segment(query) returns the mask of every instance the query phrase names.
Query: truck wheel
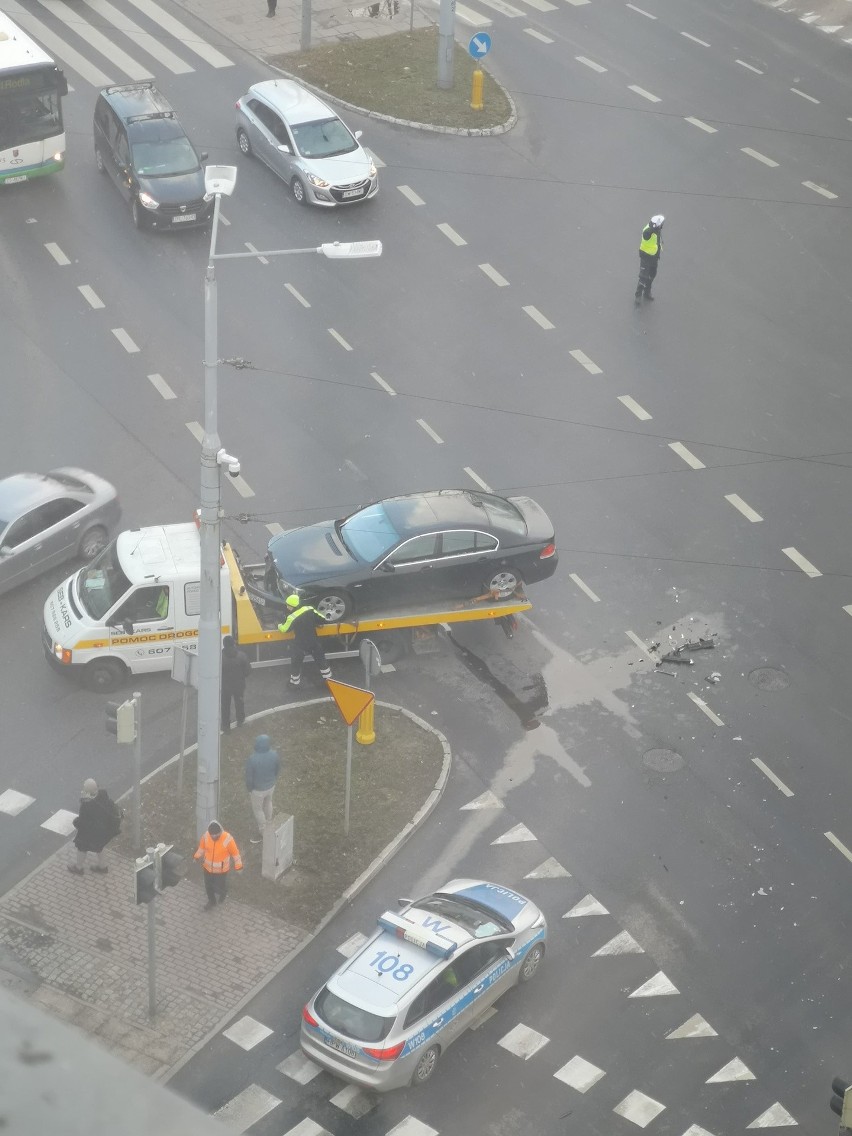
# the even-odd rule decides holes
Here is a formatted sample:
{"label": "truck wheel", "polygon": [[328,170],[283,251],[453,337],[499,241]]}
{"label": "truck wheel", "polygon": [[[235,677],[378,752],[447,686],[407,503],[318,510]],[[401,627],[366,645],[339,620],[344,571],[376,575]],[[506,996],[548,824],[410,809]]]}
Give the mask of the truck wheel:
{"label": "truck wheel", "polygon": [[498,599],[505,599],[510,597],[522,582],[519,575],[509,569],[495,572],[486,586],[486,590],[496,593]]}
{"label": "truck wheel", "polygon": [[79,556],[87,563],[94,559],[107,545],[109,540],[107,530],[101,526],[95,526],[84,533],[79,546]]}
{"label": "truck wheel", "polygon": [[405,644],[400,634],[387,633],[376,636],[370,636],[378,649],[382,664],[395,664],[405,653]]}
{"label": "truck wheel", "polygon": [[353,603],[347,592],[342,590],[323,594],[310,603],[322,617],[329,623],[339,623],[347,620],[351,617],[353,610]]}
{"label": "truck wheel", "polygon": [[440,1047],[434,1044],[424,1052],[417,1064],[412,1075],[411,1082],[412,1086],[416,1086],[424,1084],[430,1079],[434,1072],[440,1053]]}
{"label": "truck wheel", "polygon": [[87,688],[98,693],[108,693],[114,691],[126,680],[127,670],[123,663],[115,659],[103,658],[94,660],[85,666],[84,677]]}

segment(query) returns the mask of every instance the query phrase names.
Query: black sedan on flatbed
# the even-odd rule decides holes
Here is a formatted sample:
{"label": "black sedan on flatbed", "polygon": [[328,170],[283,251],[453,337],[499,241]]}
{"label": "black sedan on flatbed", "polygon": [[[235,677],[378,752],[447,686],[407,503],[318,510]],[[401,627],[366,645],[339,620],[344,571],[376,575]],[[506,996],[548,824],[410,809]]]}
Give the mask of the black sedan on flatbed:
{"label": "black sedan on flatbed", "polygon": [[285,531],[273,537],[268,546],[266,587],[284,597],[296,592],[312,604],[330,622],[348,621],[371,610],[423,602],[462,601],[488,592],[498,599],[510,597],[523,585],[542,581],[554,573],[558,560],[553,526],[544,510],[529,497],[504,498],[489,493],[467,490],[440,490],[394,497],[361,508],[345,518]]}

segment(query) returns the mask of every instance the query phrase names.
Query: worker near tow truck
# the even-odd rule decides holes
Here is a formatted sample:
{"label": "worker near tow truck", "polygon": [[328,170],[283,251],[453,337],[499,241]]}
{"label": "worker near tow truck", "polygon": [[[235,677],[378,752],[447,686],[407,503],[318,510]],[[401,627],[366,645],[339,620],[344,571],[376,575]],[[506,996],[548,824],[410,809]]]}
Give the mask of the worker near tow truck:
{"label": "worker near tow truck", "polygon": [[317,628],[325,624],[325,620],[312,606],[303,602],[297,594],[291,594],[286,599],[288,614],[284,622],[278,625],[278,629],[283,635],[292,630],[295,636],[289,682],[293,686],[299,686],[301,679],[301,672],[305,657],[310,654],[318,666],[323,679],[331,679],[332,672],[321,644],[316,634]]}

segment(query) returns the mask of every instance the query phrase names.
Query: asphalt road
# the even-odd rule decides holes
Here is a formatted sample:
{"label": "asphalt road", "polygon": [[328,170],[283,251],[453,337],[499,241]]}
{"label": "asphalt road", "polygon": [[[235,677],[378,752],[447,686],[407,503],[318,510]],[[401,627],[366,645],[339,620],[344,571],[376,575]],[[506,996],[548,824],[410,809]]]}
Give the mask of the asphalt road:
{"label": "asphalt road", "polygon": [[[848,311],[852,286],[846,200],[852,137],[847,49],[754,4],[593,3],[495,19],[495,64],[520,107],[519,127],[501,138],[470,140],[426,135],[347,116],[384,162],[382,193],[363,208],[330,213],[299,210],[267,169],[235,157],[232,103],[265,69],[220,43],[235,65],[158,80],[211,160],[240,164],[237,195],[226,204],[223,248],[312,247],[327,239],[383,239],[383,259],[340,264],[309,255],[220,268],[220,356],[249,359],[251,369],[220,368],[220,431],[255,496],[226,491],[227,534],[259,556],[270,524],[316,520],[376,497],[433,485],[486,485],[536,496],[558,526],[559,575],[534,591],[534,615],[510,644],[491,626],[459,633],[453,653],[406,662],[382,692],[440,724],[457,757],[443,808],[396,862],[247,1011],[275,1032],[247,1055],[219,1037],[172,1082],[211,1112],[254,1083],[281,1101],[251,1132],[272,1136],[311,1118],[329,1132],[382,1136],[409,1116],[439,1132],[548,1134],[633,1129],[611,1111],[634,1089],[667,1106],[647,1126],[666,1136],[731,1133],[791,1117],[807,1132],[828,1127],[829,1080],[848,1068],[851,828],[848,817],[849,470]],[[116,192],[96,174],[90,151],[93,86],[71,72],[69,167],[62,176],[4,194],[4,341],[13,407],[0,422],[5,469],[88,464],[118,484],[127,525],[184,519],[195,504],[198,449],[186,424],[201,420],[203,234],[167,239],[137,235]],[[552,924],[548,962],[533,986],[507,996],[494,1019],[458,1042],[423,1092],[394,1095],[356,1119],[328,1100],[341,1088],[323,1074],[303,1087],[276,1069],[294,1049],[300,1004],[336,963],[335,948],[397,896],[467,874],[495,878],[540,899]],[[102,699],[61,682],[40,659],[41,606],[51,579],[0,599],[7,658],[2,689],[5,785],[37,798],[19,817],[0,816],[0,886],[7,887],[59,839],[38,827],[57,807],[73,808],[81,778],[93,774],[118,792],[129,774],[102,731]],[[145,682],[147,766],[175,750],[180,696],[165,679]],[[656,304],[632,308],[641,226],[653,212],[667,214]],[[528,1062],[496,1044],[517,1023],[550,1039]],[[702,635],[717,642],[690,666],[653,664],[666,648]],[[606,1072],[585,1094],[553,1077],[575,1055]],[[645,953],[593,959],[592,954],[624,929]],[[698,1012],[718,1036],[667,1041],[665,1037]],[[628,996],[660,971],[680,993],[644,999]],[[611,914],[563,921],[563,914],[589,893]],[[488,788],[506,805],[502,812],[457,811]],[[494,846],[491,841],[520,822],[538,841]],[[525,879],[551,855],[571,878]],[[88,283],[106,304],[95,311],[77,289]],[[128,355],[111,329],[123,327],[140,350]],[[160,374],[177,397],[165,401],[148,375]],[[45,246],[55,241],[70,263],[60,265]]]}

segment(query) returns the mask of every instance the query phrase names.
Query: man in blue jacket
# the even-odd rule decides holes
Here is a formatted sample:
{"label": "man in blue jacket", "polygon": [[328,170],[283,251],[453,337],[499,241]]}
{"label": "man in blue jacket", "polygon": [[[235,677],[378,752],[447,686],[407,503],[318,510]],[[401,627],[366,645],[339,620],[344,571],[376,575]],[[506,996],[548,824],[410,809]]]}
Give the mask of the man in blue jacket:
{"label": "man in blue jacket", "polygon": [[250,840],[252,844],[261,843],[267,825],[273,818],[273,792],[280,770],[280,759],[278,753],[271,747],[270,738],[266,735],[261,735],[256,738],[253,751],[247,761],[245,769],[245,782],[250,795],[252,810],[259,829],[259,836]]}

